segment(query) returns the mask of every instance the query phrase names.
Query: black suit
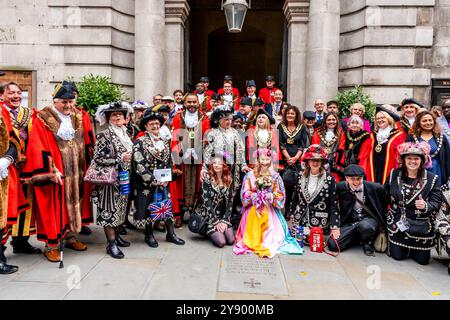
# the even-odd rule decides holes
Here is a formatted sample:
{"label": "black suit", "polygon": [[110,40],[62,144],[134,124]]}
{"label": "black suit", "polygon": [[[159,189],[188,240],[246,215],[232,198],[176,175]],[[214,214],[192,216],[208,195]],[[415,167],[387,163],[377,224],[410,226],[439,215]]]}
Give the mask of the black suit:
{"label": "black suit", "polygon": [[[364,202],[365,206],[377,217],[372,217],[364,208],[360,214],[356,214],[354,210],[356,202],[356,196],[351,192],[347,182],[341,182],[337,184],[336,191],[341,222],[340,231],[341,234],[338,243],[341,251],[349,247],[353,244],[357,244],[361,240],[365,243],[371,243],[379,232],[380,226],[385,226],[387,205],[387,196],[383,185],[376,183],[363,181]],[[330,250],[337,251],[335,243],[330,239],[328,243]]]}

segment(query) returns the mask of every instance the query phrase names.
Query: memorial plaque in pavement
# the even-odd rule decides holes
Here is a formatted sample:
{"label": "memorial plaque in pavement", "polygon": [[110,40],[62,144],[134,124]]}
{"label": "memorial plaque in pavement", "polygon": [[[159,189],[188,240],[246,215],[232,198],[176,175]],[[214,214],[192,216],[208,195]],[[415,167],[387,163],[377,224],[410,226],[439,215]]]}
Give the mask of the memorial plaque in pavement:
{"label": "memorial plaque in pavement", "polygon": [[219,286],[218,291],[227,292],[234,292],[279,295],[288,295],[288,291],[283,271],[278,256],[271,259],[261,258],[253,254],[242,255],[238,256],[229,251],[223,254],[221,265],[219,280]]}

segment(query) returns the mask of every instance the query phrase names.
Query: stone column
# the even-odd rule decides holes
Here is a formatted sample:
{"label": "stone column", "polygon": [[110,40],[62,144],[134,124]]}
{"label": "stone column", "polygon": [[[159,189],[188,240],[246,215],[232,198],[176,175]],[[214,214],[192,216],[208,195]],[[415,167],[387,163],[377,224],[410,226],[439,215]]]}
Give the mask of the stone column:
{"label": "stone column", "polygon": [[306,88],[305,84],[306,80],[306,55],[308,11],[309,9],[309,0],[286,0],[283,8],[288,24],[288,56],[287,79],[287,84],[288,92],[287,101],[292,104],[300,108],[300,110],[305,110],[306,92]]}
{"label": "stone column", "polygon": [[165,3],[166,45],[166,56],[165,60],[166,80],[166,94],[171,95],[174,90],[179,89],[184,90],[184,73],[185,69],[184,62],[184,37],[185,23],[190,9],[187,0],[166,0]]}
{"label": "stone column", "polygon": [[313,109],[313,104],[315,99],[320,98],[326,101],[335,98],[338,90],[339,60],[340,22],[340,0],[314,0],[310,2],[308,33],[307,54],[306,61],[307,65],[306,72],[306,103],[307,109]]}
{"label": "stone column", "polygon": [[165,0],[135,0],[135,98],[145,100],[149,103],[152,104],[152,96],[158,93],[165,94],[165,72],[164,68],[165,64]]}

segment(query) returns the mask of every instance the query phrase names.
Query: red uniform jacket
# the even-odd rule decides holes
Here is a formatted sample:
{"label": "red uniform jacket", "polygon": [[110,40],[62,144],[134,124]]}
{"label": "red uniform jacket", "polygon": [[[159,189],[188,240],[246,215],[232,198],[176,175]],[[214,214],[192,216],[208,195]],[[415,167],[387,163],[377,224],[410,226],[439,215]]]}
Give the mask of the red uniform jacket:
{"label": "red uniform jacket", "polygon": [[276,90],[280,90],[278,88],[274,87],[271,89],[270,89],[266,87],[264,88],[262,88],[259,92],[259,98],[263,100],[266,103],[273,103],[274,101],[274,94]]}

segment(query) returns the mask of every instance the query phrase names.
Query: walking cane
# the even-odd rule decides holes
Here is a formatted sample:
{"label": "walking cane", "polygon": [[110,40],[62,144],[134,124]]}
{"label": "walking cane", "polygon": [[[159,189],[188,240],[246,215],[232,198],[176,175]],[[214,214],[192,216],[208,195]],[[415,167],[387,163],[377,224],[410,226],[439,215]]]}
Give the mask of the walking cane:
{"label": "walking cane", "polygon": [[62,193],[62,185],[58,185],[58,195],[59,199],[60,219],[60,240],[59,238],[60,244],[59,242],[60,250],[60,262],[59,267],[60,269],[64,268],[63,257],[63,247],[64,249],[63,242],[63,218]]}

